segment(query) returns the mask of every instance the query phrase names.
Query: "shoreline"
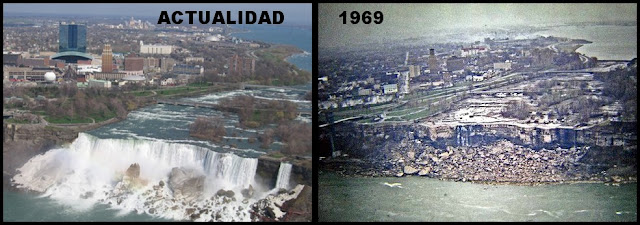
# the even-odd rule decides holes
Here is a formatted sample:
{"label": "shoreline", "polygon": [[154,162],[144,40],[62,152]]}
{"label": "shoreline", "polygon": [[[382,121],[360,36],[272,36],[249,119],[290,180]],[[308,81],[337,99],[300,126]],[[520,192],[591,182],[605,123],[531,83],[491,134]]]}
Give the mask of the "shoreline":
{"label": "shoreline", "polygon": [[[296,64],[289,61],[290,58],[295,56],[302,55],[306,55],[310,53],[294,45],[284,44],[273,44],[268,48],[253,51],[260,56],[256,56],[256,60],[264,60],[271,63],[280,64],[277,66],[285,66],[289,73],[293,73],[295,77],[301,74],[305,76],[311,76],[312,72],[305,69],[300,68]],[[270,84],[268,85],[277,86],[294,86],[299,85],[304,83],[294,83],[289,85],[283,84],[278,85]],[[306,81],[305,83],[310,81]]]}
{"label": "shoreline", "polygon": [[304,71],[312,73],[311,72],[313,71],[308,71],[310,70],[300,68],[299,66],[294,63],[289,61],[290,58],[300,56],[300,57],[308,55],[311,56],[311,53],[308,52],[304,50],[300,49],[301,50],[304,52],[300,53],[295,53],[288,56],[284,58],[284,61],[295,66],[297,68]]}
{"label": "shoreline", "polygon": [[[637,57],[637,51],[634,57],[630,52],[620,52],[614,51],[612,55],[607,53],[608,57],[603,57],[596,55],[599,53],[608,52],[601,49],[604,45],[609,45],[612,43],[606,42],[613,36],[608,36],[608,39],[600,38],[595,38],[598,36],[586,35],[584,34],[580,35],[574,34],[576,35],[567,34],[566,31],[557,31],[554,27],[548,27],[543,31],[534,32],[531,34],[538,36],[549,36],[566,38],[572,40],[572,44],[588,44],[591,46],[586,49],[592,48],[596,48],[595,51],[584,50],[583,46],[576,48],[575,52],[590,57],[596,57],[598,61],[605,60],[603,61],[612,60],[630,60]],[[610,24],[596,25],[593,24],[589,25],[562,25],[562,27],[572,27],[576,28],[583,27],[592,27],[596,26],[613,27],[637,27],[637,24],[632,25]],[[617,48],[623,48],[636,49],[638,45],[632,47],[621,44],[616,44]],[[611,51],[616,50],[609,47],[607,50]],[[581,52],[577,49],[583,50]],[[616,39],[615,41],[620,41]]]}
{"label": "shoreline", "polygon": [[[291,53],[286,53],[288,54],[280,59],[284,62],[294,66],[298,69],[309,73],[313,73],[313,62],[311,62],[311,68],[307,69],[303,69],[297,65],[287,60],[291,57],[298,54],[304,54],[308,53],[311,57],[310,51],[311,53],[312,49],[306,50],[296,44],[295,42],[293,43],[290,41],[286,41],[287,43],[268,41],[262,39],[258,37],[254,37],[244,38],[237,36],[232,35],[235,33],[251,33],[256,32],[250,29],[244,30],[246,31],[238,32],[231,32],[227,35],[237,38],[267,43],[272,46],[271,48],[284,46],[288,48],[289,47],[293,47],[298,51]],[[283,26],[298,29],[305,29],[303,25],[302,27],[293,25],[294,26]],[[312,59],[309,60],[312,61]]]}

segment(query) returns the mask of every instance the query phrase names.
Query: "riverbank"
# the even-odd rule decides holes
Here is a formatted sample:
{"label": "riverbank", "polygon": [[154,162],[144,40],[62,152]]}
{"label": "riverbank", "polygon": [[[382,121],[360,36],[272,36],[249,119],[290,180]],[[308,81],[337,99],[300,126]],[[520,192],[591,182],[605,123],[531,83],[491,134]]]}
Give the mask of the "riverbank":
{"label": "riverbank", "polygon": [[[384,177],[421,176],[444,180],[491,184],[528,185],[593,182],[618,184],[637,181],[637,171],[635,161],[629,162],[613,161],[616,155],[607,157],[606,154],[617,151],[592,148],[578,148],[547,150],[536,151],[504,140],[486,146],[474,147],[448,147],[440,149],[414,142],[402,142],[387,146],[388,150],[381,156],[374,159],[368,159],[340,158],[320,161],[320,170],[335,172],[343,176]],[[615,164],[609,165],[603,163],[607,161]]]}
{"label": "riverbank", "polygon": [[571,25],[565,26],[558,26],[532,33],[535,35],[561,37],[587,40],[591,43],[581,47],[576,51],[590,57],[596,57],[600,60],[628,60],[637,57],[637,42],[632,40],[637,40],[637,26],[599,25],[585,25],[581,26]]}

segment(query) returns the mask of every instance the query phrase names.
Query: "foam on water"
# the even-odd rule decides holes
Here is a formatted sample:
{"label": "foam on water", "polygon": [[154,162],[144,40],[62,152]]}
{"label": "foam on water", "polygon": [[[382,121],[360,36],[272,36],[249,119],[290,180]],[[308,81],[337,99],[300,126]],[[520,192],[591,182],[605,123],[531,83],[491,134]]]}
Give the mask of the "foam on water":
{"label": "foam on water", "polygon": [[260,96],[252,96],[259,99],[271,100],[284,101],[288,101],[296,103],[302,103],[309,104],[312,102],[308,100],[297,100],[293,99],[279,98],[266,97]]}
{"label": "foam on water", "polygon": [[299,116],[294,119],[305,123],[311,123],[311,118],[302,116],[299,115]]}
{"label": "foam on water", "polygon": [[[214,195],[219,189],[232,190],[237,193],[251,185],[260,191],[260,185],[254,181],[258,162],[257,158],[244,158],[228,153],[218,153],[198,146],[160,141],[111,139],[100,139],[81,132],[78,137],[69,147],[54,149],[34,157],[19,169],[19,173],[13,179],[16,186],[37,191],[63,204],[72,206],[74,210],[82,211],[92,208],[95,203],[111,203],[112,207],[128,212],[135,210],[140,213],[149,211],[149,197],[143,194],[161,181],[168,182],[168,176],[172,168],[177,167],[191,168],[206,176],[204,188],[204,200]],[[140,164],[140,177],[149,183],[135,190],[118,204],[114,198],[109,198],[107,194],[111,192],[122,179],[122,176],[132,163]],[[156,212],[164,210],[161,215],[173,219],[186,219],[183,207],[172,205],[169,201],[172,197],[171,191],[166,184],[162,191],[167,202],[155,202],[153,207],[159,207]],[[248,213],[249,205],[257,199],[253,199],[248,202],[232,202],[227,204],[229,212],[222,220],[250,220]],[[208,207],[213,211],[223,211],[221,204],[198,202],[203,207]],[[244,213],[237,215],[240,205],[244,209]]]}
{"label": "foam on water", "polygon": [[144,120],[142,121],[147,120],[153,119],[151,120],[172,121],[176,121],[191,122],[194,120],[194,116],[192,116],[192,113],[186,112],[182,112],[166,113],[172,111],[158,112],[134,111],[127,116],[133,118],[131,119]]}
{"label": "foam on water", "polygon": [[233,91],[209,94],[201,97],[189,98],[186,99],[201,102],[213,103],[216,104],[221,99],[235,96],[240,95],[246,95],[252,92],[251,90],[235,90]]}

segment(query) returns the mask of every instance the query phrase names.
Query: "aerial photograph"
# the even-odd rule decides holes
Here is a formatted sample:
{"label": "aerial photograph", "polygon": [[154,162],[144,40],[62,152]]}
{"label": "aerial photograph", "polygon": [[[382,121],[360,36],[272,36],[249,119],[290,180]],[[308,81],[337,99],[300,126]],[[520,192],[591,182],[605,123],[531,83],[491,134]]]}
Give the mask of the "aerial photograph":
{"label": "aerial photograph", "polygon": [[637,4],[318,4],[318,35],[317,118],[314,157],[318,159],[317,198],[318,221],[404,221],[443,222],[488,221],[637,222]]}
{"label": "aerial photograph", "polygon": [[83,221],[196,221],[200,222],[265,221],[312,221],[312,57],[313,51],[312,4],[70,4],[3,4],[3,221]]}

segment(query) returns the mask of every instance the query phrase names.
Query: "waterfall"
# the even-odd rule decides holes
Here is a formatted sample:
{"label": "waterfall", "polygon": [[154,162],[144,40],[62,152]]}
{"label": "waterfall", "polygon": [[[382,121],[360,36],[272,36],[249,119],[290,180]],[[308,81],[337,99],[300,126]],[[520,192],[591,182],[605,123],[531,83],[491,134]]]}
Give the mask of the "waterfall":
{"label": "waterfall", "polygon": [[244,158],[230,154],[224,154],[211,151],[207,151],[203,165],[204,170],[207,175],[219,182],[243,188],[247,187],[253,183],[256,172],[258,161],[257,159]]}
{"label": "waterfall", "polygon": [[[43,154],[35,156],[21,167],[18,174],[13,179],[15,184],[19,187],[37,191],[48,197],[73,206],[79,206],[78,210],[90,208],[93,204],[113,201],[108,194],[117,188],[117,184],[122,181],[122,176],[132,163],[137,163],[140,167],[140,178],[146,181],[138,192],[134,191],[125,197],[122,202],[113,202],[112,206],[125,210],[135,209],[144,211],[149,209],[144,203],[149,201],[147,196],[141,194],[143,190],[155,190],[151,187],[162,181],[167,184],[171,170],[175,167],[183,167],[193,169],[200,174],[205,175],[203,195],[207,198],[214,195],[219,189],[232,190],[238,194],[250,185],[256,186],[254,180],[258,162],[258,158],[243,158],[230,153],[218,153],[205,148],[191,145],[158,141],[123,139],[101,139],[81,132],[73,143],[66,147],[50,150]],[[184,212],[172,213],[166,213],[176,219],[189,219],[184,217]],[[170,199],[171,195],[171,190],[166,184],[162,192],[168,194],[163,198]],[[248,216],[242,217],[235,217],[235,213],[230,213],[236,220],[248,220]],[[183,209],[180,204],[176,212]],[[232,210],[235,208],[229,207],[224,210]]]}
{"label": "waterfall", "polygon": [[276,184],[275,189],[278,190],[282,188],[288,190],[289,188],[289,183],[292,166],[292,164],[283,162],[281,162],[279,170]]}
{"label": "waterfall", "polygon": [[462,125],[460,125],[456,127],[456,131],[457,141],[456,141],[458,146],[468,146],[469,144],[469,132],[468,132],[466,127]]}
{"label": "waterfall", "polygon": [[216,182],[225,184],[226,188],[237,187],[244,188],[253,183],[258,161],[256,158],[244,158],[228,153],[218,153],[205,148],[191,145],[174,143],[167,143],[159,141],[116,139],[100,139],[84,133],[80,133],[78,138],[67,148],[54,149],[49,151],[45,154],[34,157],[21,168],[21,176],[17,180],[28,182],[29,178],[40,179],[49,172],[59,171],[74,172],[70,176],[79,173],[87,172],[81,175],[100,175],[90,180],[94,182],[109,183],[116,173],[124,171],[133,163],[139,163],[141,170],[140,176],[150,180],[161,180],[167,177],[173,167],[186,167],[193,168],[202,172],[210,179]]}

